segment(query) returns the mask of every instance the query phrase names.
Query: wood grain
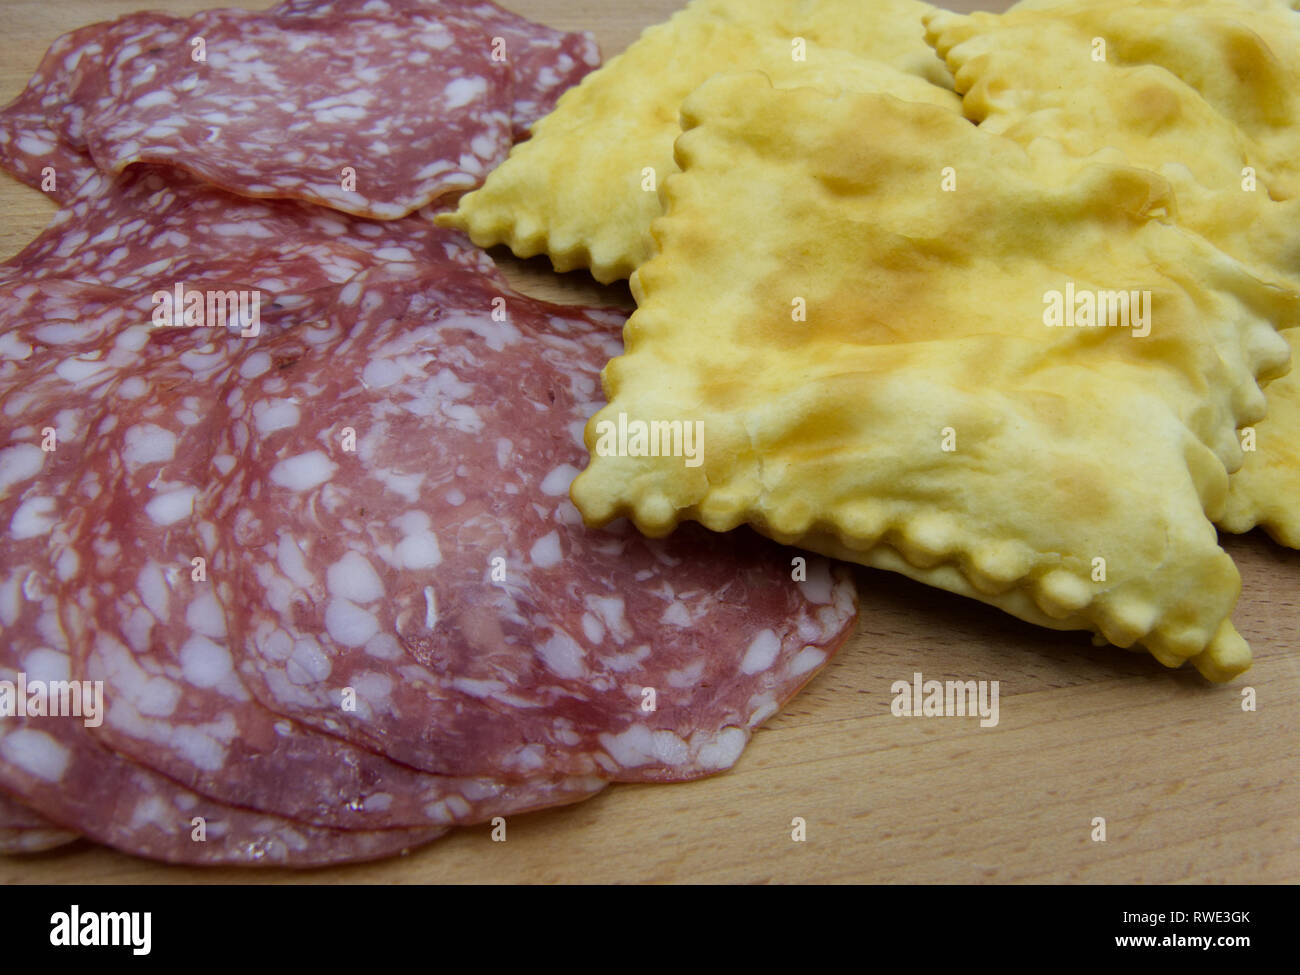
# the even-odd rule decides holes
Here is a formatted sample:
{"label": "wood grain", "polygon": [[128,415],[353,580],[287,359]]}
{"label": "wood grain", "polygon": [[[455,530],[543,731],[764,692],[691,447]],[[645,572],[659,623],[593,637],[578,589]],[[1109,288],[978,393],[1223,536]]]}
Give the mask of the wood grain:
{"label": "wood grain", "polygon": [[[493,843],[486,828],[465,829],[406,857],[374,864],[305,872],[175,868],[139,860],[87,844],[29,858],[0,859],[0,883],[455,882],[1279,882],[1300,880],[1300,706],[1300,597],[1300,557],[1257,534],[1224,540],[1245,581],[1235,621],[1254,647],[1256,666],[1233,686],[1211,687],[1189,670],[1169,672],[1148,658],[1023,624],[995,610],[868,569],[858,573],[863,610],[858,631],[836,660],[785,710],[760,731],[735,770],[707,780],[674,786],[616,786],[580,806],[512,819],[506,843]],[[5,3],[6,29],[0,39],[0,102],[18,92],[52,39],[68,29],[138,9],[140,0],[20,1]],[[594,29],[608,58],[680,4],[673,0],[506,0],[509,7],[558,27]],[[890,685],[919,671],[928,678],[1000,680],[1000,723],[987,729],[971,718],[898,718],[890,714]],[[525,262],[493,252],[518,288],[555,300],[631,304],[626,285],[601,287],[582,274],[554,275],[544,258]],[[7,180],[0,182],[0,254],[14,253],[42,228],[54,209],[40,194]],[[150,6],[187,13],[209,5],[201,0],[152,0]],[[1101,815],[1107,821],[1107,842],[1091,841],[1091,820]],[[1258,711],[1243,712],[1240,693],[1248,685],[1258,693]],[[807,820],[807,842],[791,842],[793,818]]]}

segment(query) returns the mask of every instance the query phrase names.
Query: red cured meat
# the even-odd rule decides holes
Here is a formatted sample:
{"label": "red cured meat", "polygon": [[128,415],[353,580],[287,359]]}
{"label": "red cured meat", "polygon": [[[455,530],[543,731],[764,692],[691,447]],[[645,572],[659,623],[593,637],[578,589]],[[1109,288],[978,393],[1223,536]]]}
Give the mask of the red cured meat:
{"label": "red cured meat", "polygon": [[[584,799],[604,787],[602,779],[544,776],[516,784],[428,775],[305,728],[268,711],[252,697],[232,665],[224,616],[206,567],[217,526],[192,504],[203,488],[231,472],[213,464],[213,444],[226,422],[227,387],[248,382],[331,338],[328,330],[302,326],[272,350],[226,341],[187,350],[183,355],[151,363],[144,375],[120,382],[83,455],[64,552],[82,563],[61,588],[61,614],[74,650],[76,677],[104,682],[108,713],[96,734],[118,752],[216,799],[320,825],[362,830],[466,823]],[[205,560],[196,580],[194,558]]]}
{"label": "red cured meat", "polygon": [[30,106],[18,104],[7,107],[0,122],[0,167],[34,188],[41,190],[57,202],[64,203],[74,198],[77,189],[98,172],[87,153],[73,149],[60,140],[41,112],[32,110]]}
{"label": "red cured meat", "polygon": [[[173,16],[147,11],[125,15],[113,21],[96,23],[77,29],[56,39],[21,96],[14,104],[24,103],[40,110],[56,135],[71,149],[84,152],[88,148],[84,128],[85,117],[102,101],[112,97],[106,86],[105,61],[122,44],[146,40],[152,31],[162,30],[177,21]],[[7,127],[4,113],[0,111],[0,128]]]}
{"label": "red cured meat", "polygon": [[507,63],[492,60],[491,51],[453,9],[437,18],[397,19],[353,15],[324,18],[280,17],[264,12],[218,10],[143,28],[142,37],[122,36],[107,54],[104,94],[87,114],[83,135],[99,168],[116,172],[137,161],[176,165],[234,192],[253,197],[294,197],[364,216],[390,220],[477,185],[505,156],[511,144],[511,80]]}
{"label": "red cured meat", "polygon": [[[203,24],[230,31],[230,19],[260,18],[264,31],[298,31],[304,44],[314,33],[331,37],[334,29],[379,31],[372,45],[394,41],[393,27],[416,38],[441,39],[449,30],[458,40],[456,53],[445,58],[472,68],[485,50],[493,84],[482,100],[487,129],[463,128],[454,167],[440,177],[449,193],[478,184],[485,170],[475,152],[475,139],[502,141],[496,110],[507,110],[514,139],[525,138],[534,122],[551,110],[560,95],[600,64],[598,48],[590,32],[563,32],[530,21],[485,0],[333,0],[289,0],[262,14],[207,12],[190,21],[147,11],[78,29],[56,39],[21,95],[0,111],[0,167],[61,202],[68,202],[97,168],[89,153],[88,123],[99,139],[112,138],[101,130],[110,125],[149,132],[159,113],[138,102],[159,72],[177,65],[165,55],[188,41]],[[385,161],[386,175],[401,175],[403,161],[412,173],[438,161],[435,153],[421,160],[419,142],[404,144],[401,161]],[[317,147],[339,155],[377,142],[354,143],[335,125]],[[386,188],[390,195],[435,198],[414,179]],[[161,144],[150,150],[157,161],[187,167],[186,161]],[[231,146],[227,161],[234,170],[249,172],[250,159],[239,159],[238,146]],[[437,109],[437,101],[421,97],[411,103],[425,120]],[[448,138],[442,118],[439,142],[449,163],[456,144]],[[252,193],[244,188],[252,177],[244,176],[229,185],[252,195],[281,195],[279,191]],[[364,204],[356,211],[389,218],[395,211],[391,205],[375,211]],[[375,76],[375,65],[355,61],[362,81]],[[504,155],[504,143],[487,156],[489,169]],[[393,45],[382,67],[391,68],[394,52],[416,53]],[[340,179],[330,170],[330,205]],[[204,148],[210,150],[211,125],[203,124]],[[395,84],[389,72],[379,82],[386,91]],[[498,104],[505,91],[511,97],[509,106]],[[462,117],[471,106],[461,106],[452,115]],[[116,150],[101,146],[111,160]],[[264,127],[271,127],[270,117],[263,114]],[[473,61],[462,52],[477,52]],[[206,165],[196,160],[188,168]]]}
{"label": "red cured meat", "polygon": [[[595,36],[589,32],[562,32],[536,24],[484,0],[455,0],[456,4],[484,19],[484,33],[504,39],[505,55],[512,68],[514,80],[513,125],[516,140],[526,138],[533,124],[552,110],[561,95],[602,64]],[[412,0],[426,6],[429,0]]]}
{"label": "red cured meat", "polygon": [[[120,307],[131,300],[131,294],[122,289],[57,278],[36,280],[11,279],[0,284],[0,333],[26,325],[38,330],[48,329],[48,345],[65,346],[71,341],[86,340],[93,341],[107,333],[121,317]],[[0,356],[7,361],[14,360],[14,354],[10,352]]]}
{"label": "red cured meat", "polygon": [[[65,681],[72,677],[67,641],[58,619],[57,581],[72,578],[79,569],[79,557],[51,557],[63,531],[64,503],[89,423],[86,417],[100,408],[114,378],[139,362],[133,336],[149,337],[147,331],[126,327],[105,329],[115,340],[103,349],[104,340],[49,347],[26,332],[51,329],[52,322],[35,328],[6,331],[0,354],[0,606],[0,680]],[[0,788],[23,797],[23,802],[57,825],[128,852],[173,862],[308,865],[382,857],[436,837],[442,830],[337,831],[308,826],[278,817],[237,809],[200,796],[97,745],[80,717],[9,717],[0,722]],[[202,817],[207,827],[203,843],[193,839],[193,816]],[[57,432],[53,450],[41,450],[47,428]]]}
{"label": "red cured meat", "polygon": [[591,32],[564,32],[530,21],[487,0],[286,0],[272,8],[272,12],[285,16],[310,17],[333,17],[346,12],[362,11],[368,16],[389,16],[400,19],[436,18],[451,8],[479,23],[480,43],[489,47],[500,37],[499,51],[511,70],[513,82],[512,124],[516,140],[526,138],[533,123],[551,111],[562,93],[600,65],[600,52]]}
{"label": "red cured meat", "polygon": [[17,800],[0,792],[0,854],[18,854],[42,852],[71,843],[79,837],[76,833],[61,829]]}
{"label": "red cured meat", "polygon": [[618,350],[618,314],[550,305],[510,293],[491,280],[451,272],[424,277],[393,267],[369,272],[345,286],[334,316],[343,337],[236,387],[218,454],[233,472],[213,512],[218,531],[215,576],[245,680],[269,708],[432,772],[524,778],[546,771],[632,781],[689,779],[731,766],[753,730],[806,682],[846,637],[856,614],[853,582],[841,569],[809,556],[806,582],[792,582],[792,552],[742,532],[724,536],[686,529],[665,540],[648,540],[625,526],[608,532],[586,530],[566,494],[583,462],[582,426],[599,405],[599,371]]}
{"label": "red cured meat", "polygon": [[[446,830],[343,831],[326,829],[220,804],[192,792],[97,745],[75,718],[13,718],[0,723],[0,785],[23,795],[36,809],[52,820],[121,851],[173,863],[257,866],[312,866],[387,857],[436,838]],[[10,647],[0,648],[0,679],[15,679]],[[202,825],[202,839],[195,831]]]}
{"label": "red cured meat", "polygon": [[[95,24],[64,34],[55,40],[21,95],[0,111],[0,167],[60,202],[70,201],[81,184],[96,172],[80,130],[87,104],[99,100],[103,56],[118,34],[137,31],[145,24],[167,19],[161,15],[144,13],[127,16],[116,22]],[[53,167],[53,180],[49,179],[48,167]]]}
{"label": "red cured meat", "polygon": [[[385,856],[438,837],[442,830],[339,831],[307,826],[278,817],[236,809],[195,794],[97,745],[78,717],[45,717],[9,717],[0,722],[0,787],[22,796],[24,802],[57,825],[130,853],[178,863],[223,863],[247,865],[317,865]],[[13,556],[26,557],[27,581],[35,573],[41,576],[18,606],[18,617],[7,615],[0,639],[0,680],[18,682],[20,673],[28,680],[65,681],[70,678],[70,663],[57,621],[55,600],[44,584],[56,570],[31,559],[31,546],[15,545],[7,535],[0,542],[0,560],[9,574]],[[194,816],[203,818],[207,832],[202,843],[194,839]]]}
{"label": "red cured meat", "polygon": [[47,829],[55,828],[50,822],[16,800],[0,792],[0,830]]}
{"label": "red cured meat", "polygon": [[240,198],[175,171],[142,166],[118,177],[96,176],[83,186],[77,199],[56,214],[48,228],[19,254],[0,265],[0,280],[28,282],[55,276],[124,289],[171,289],[178,283],[196,288],[219,284],[268,292],[268,297],[304,293],[341,284],[363,269],[387,262],[436,263],[451,261],[485,273],[497,273],[489,257],[459,234],[439,228],[420,216],[384,222],[366,220],[291,201],[265,201]]}
{"label": "red cured meat", "polygon": [[67,845],[78,839],[78,834],[70,831],[54,828],[12,829],[0,828],[0,854],[15,855],[39,853]]}
{"label": "red cured meat", "polygon": [[[384,856],[441,834],[441,830],[375,830],[403,819],[425,823],[461,822],[580,799],[601,788],[598,781],[539,781],[518,786],[421,776],[333,741],[289,742],[276,769],[259,762],[256,753],[239,756],[251,767],[235,770],[236,784],[288,797],[297,812],[310,812],[312,802],[327,803],[318,818],[349,821],[355,831],[339,832],[226,806],[101,749],[76,719],[10,718],[0,730],[0,784],[23,794],[51,819],[124,850],[174,862],[308,865]],[[65,680],[74,675],[58,614],[57,583],[88,579],[86,562],[99,554],[78,547],[67,539],[67,501],[80,502],[70,484],[75,470],[94,466],[98,453],[84,450],[89,415],[98,413],[102,427],[130,414],[129,403],[167,397],[167,390],[216,382],[224,364],[239,359],[233,339],[215,346],[194,330],[159,331],[132,322],[129,303],[116,324],[105,310],[98,317],[106,323],[91,338],[51,321],[5,333],[6,367],[20,357],[21,371],[0,370],[0,445],[0,520],[7,530],[0,538],[0,679]],[[289,735],[266,719],[239,727],[255,751],[269,729],[278,739]],[[27,835],[4,840],[6,850],[30,850],[64,837]],[[209,842],[200,845],[190,839],[192,815],[206,818]],[[43,452],[36,448],[46,424],[57,432],[56,450]],[[190,418],[178,396],[167,422]],[[81,485],[86,491],[109,480],[101,471]],[[120,552],[108,566],[110,580],[122,562]],[[272,773],[296,770],[300,774],[281,782]],[[60,300],[76,303],[67,282]],[[137,444],[137,455],[147,457],[150,446]],[[308,770],[322,782],[303,781]],[[255,790],[239,798],[258,800]]]}
{"label": "red cured meat", "polygon": [[[110,402],[110,392],[142,392],[146,384],[136,376],[129,385],[117,381],[136,373],[152,356],[176,354],[184,358],[183,341],[197,336],[192,329],[159,333],[138,313],[137,300],[127,297],[115,305],[100,287],[57,281],[58,302],[35,302],[36,307],[51,307],[58,303],[75,305],[78,286],[86,294],[85,305],[99,304],[94,316],[79,321],[37,320],[39,324],[19,325],[0,333],[0,642],[17,661],[38,670],[66,666],[67,645],[55,612],[57,582],[72,579],[81,571],[81,554],[64,546],[68,508],[89,432]],[[24,284],[16,289],[20,293],[34,286]]]}

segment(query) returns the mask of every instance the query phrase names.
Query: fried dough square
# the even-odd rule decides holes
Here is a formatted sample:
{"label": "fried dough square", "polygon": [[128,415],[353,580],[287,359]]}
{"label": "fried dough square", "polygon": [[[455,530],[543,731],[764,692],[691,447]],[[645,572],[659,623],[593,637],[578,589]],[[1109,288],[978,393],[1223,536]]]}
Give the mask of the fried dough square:
{"label": "fried dough square", "polygon": [[587,267],[601,283],[627,277],[651,254],[650,222],[662,212],[659,189],[675,167],[671,148],[679,132],[678,111],[681,101],[704,80],[721,70],[762,69],[781,87],[809,84],[884,92],[961,109],[943,63],[925,43],[920,17],[930,6],[912,0],[695,0],[666,22],[647,29],[635,43],[563,96],[554,112],[534,126],[532,138],[517,146],[479,189],[463,197],[457,211],[438,220],[467,232],[480,247],[505,243],[521,258],[547,253],[558,272]]}
{"label": "fried dough square", "polygon": [[[631,278],[638,309],[625,328],[626,352],[604,370],[607,404],[586,427],[590,464],[573,485],[572,498],[592,525],[627,515],[647,534],[663,535],[688,518],[721,532],[744,522],[785,543],[900,572],[1053,628],[1090,630],[1118,646],[1141,645],[1168,667],[1190,659],[1209,679],[1226,680],[1249,666],[1249,649],[1228,620],[1241,583],[1207,516],[1222,513],[1230,471],[1242,462],[1236,429],[1264,414],[1258,377],[1282,372],[1290,353],[1270,321],[1294,313],[1293,300],[1199,238],[1163,220],[1173,202],[1169,183],[1150,171],[1057,154],[1047,167],[1012,141],[982,131],[944,109],[882,95],[775,89],[761,73],[712,78],[684,103],[676,159],[683,172],[666,183],[666,215],[653,225],[658,253]],[[1126,320],[1108,312],[1105,326],[1063,322],[1065,296],[1118,294],[1136,296]],[[674,421],[698,433],[693,459],[661,436]]]}
{"label": "fried dough square", "polygon": [[[1115,3],[1111,0],[1056,0],[1052,3],[1021,4],[1005,15],[932,13],[926,17],[927,37],[951,68],[968,117],[1027,146],[1044,137],[1079,155],[1113,147],[1127,162],[1160,171],[1175,188],[1177,220],[1282,288],[1300,292],[1300,199],[1296,198],[1300,143],[1300,16],[1279,0],[1181,0],[1174,2]],[[1289,377],[1268,386],[1269,418],[1256,430],[1242,431],[1249,449],[1242,470],[1231,479],[1229,503],[1219,525],[1240,533],[1261,524],[1279,543],[1300,547],[1300,380]],[[1292,346],[1300,345],[1300,332],[1284,332]]]}
{"label": "fried dough square", "polygon": [[[957,70],[980,76],[978,84],[958,77],[957,90],[966,93],[966,108],[972,117],[1015,116],[1027,108],[1055,107],[1080,119],[1080,101],[1092,105],[1091,96],[1079,87],[1093,88],[1095,75],[1106,76],[1105,87],[1149,83],[1152,89],[1145,105],[1134,99],[1116,103],[1118,113],[1095,121],[1112,126],[1117,139],[1145,124],[1147,139],[1180,139],[1194,151],[1185,158],[1187,166],[1199,166],[1187,127],[1205,122],[1191,112],[1208,108],[1240,133],[1243,147],[1275,199],[1287,199],[1300,195],[1300,92],[1294,84],[1300,73],[1300,15],[1280,0],[1071,0],[1046,7],[1019,7],[1000,15],[979,13],[963,16],[937,10],[925,14],[928,37],[942,55],[963,39],[969,42]],[[977,63],[985,56],[994,57],[1012,43],[1021,51],[1019,65],[1002,58],[995,72]],[[1202,100],[1196,107],[1160,80],[1176,79]],[[1136,78],[1130,83],[1113,69]]]}

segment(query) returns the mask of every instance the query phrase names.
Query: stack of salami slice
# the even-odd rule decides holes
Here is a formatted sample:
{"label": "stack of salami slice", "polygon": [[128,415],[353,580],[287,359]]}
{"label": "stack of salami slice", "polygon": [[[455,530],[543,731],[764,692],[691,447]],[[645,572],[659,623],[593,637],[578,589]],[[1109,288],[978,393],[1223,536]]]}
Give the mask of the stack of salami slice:
{"label": "stack of salami slice", "polygon": [[84,28],[57,40],[24,93],[0,114],[0,165],[63,204],[49,229],[0,269],[0,851],[37,851],[83,836],[135,854],[181,863],[313,865],[384,856],[440,836],[450,827],[581,800],[613,781],[684,781],[731,767],[753,731],[813,676],[846,637],[856,614],[852,580],[839,568],[748,535],[686,530],[656,541],[625,528],[586,530],[567,496],[584,458],[582,427],[601,404],[600,369],[620,351],[621,313],[545,303],[510,291],[487,255],[428,217],[476,184],[598,58],[591,37],[538,26],[481,0],[287,0],[268,12],[214,11],[183,19],[148,13]]}

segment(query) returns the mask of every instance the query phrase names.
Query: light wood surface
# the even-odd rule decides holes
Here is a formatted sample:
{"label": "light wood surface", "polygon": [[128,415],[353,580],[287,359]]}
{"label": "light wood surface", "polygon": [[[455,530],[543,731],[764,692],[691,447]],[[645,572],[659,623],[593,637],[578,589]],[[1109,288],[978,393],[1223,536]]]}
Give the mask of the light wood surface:
{"label": "light wood surface", "polygon": [[[571,882],[1028,881],[1041,882],[1272,882],[1300,880],[1300,655],[1300,556],[1257,534],[1224,540],[1245,580],[1235,622],[1255,648],[1255,668],[1230,686],[1210,686],[1190,670],[1169,672],[1145,656],[1091,645],[1086,635],[1042,631],[980,605],[876,571],[859,572],[862,610],[858,632],[818,678],[758,734],[734,771],[707,780],[672,786],[615,786],[579,806],[512,819],[505,844],[491,841],[487,827],[465,829],[399,860],[307,872],[186,869],[145,862],[85,843],[43,856],[0,860],[0,882]],[[0,1],[0,102],[18,93],[51,40],[68,29],[138,9],[142,0]],[[507,6],[554,26],[595,30],[607,59],[680,4],[673,0],[506,0]],[[920,671],[926,678],[1000,681],[1000,723],[987,729],[972,718],[900,718],[890,714],[891,685]],[[520,262],[494,251],[517,286],[546,298],[631,304],[625,286],[601,287],[582,274],[553,275],[544,259]],[[42,228],[54,209],[40,194],[0,177],[0,254],[13,254]],[[154,0],[153,7],[187,13],[212,4],[193,0]],[[1106,818],[1107,841],[1091,841],[1093,817]],[[1255,688],[1258,711],[1242,711],[1242,687]],[[790,839],[795,816],[808,824],[805,843]]]}

